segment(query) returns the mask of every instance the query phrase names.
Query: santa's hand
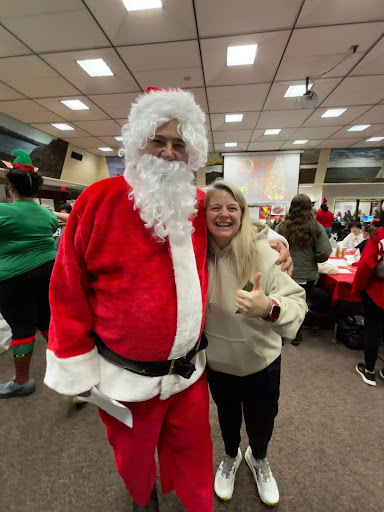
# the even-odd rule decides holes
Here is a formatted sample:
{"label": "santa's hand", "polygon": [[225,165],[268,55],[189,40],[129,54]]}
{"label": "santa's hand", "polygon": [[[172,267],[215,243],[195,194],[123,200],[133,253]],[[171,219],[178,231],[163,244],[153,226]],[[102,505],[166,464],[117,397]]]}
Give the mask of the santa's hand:
{"label": "santa's hand", "polygon": [[253,290],[249,292],[242,290],[238,290],[236,297],[236,305],[241,313],[246,317],[252,318],[259,317],[263,317],[268,309],[269,303],[269,298],[265,295],[260,283],[261,273],[257,273],[254,280],[254,285]]}
{"label": "santa's hand", "polygon": [[278,265],[282,264],[281,270],[288,273],[289,276],[292,276],[293,270],[293,262],[289,251],[285,245],[281,241],[277,240],[270,240],[269,243],[271,248],[279,252],[279,258],[276,263]]}

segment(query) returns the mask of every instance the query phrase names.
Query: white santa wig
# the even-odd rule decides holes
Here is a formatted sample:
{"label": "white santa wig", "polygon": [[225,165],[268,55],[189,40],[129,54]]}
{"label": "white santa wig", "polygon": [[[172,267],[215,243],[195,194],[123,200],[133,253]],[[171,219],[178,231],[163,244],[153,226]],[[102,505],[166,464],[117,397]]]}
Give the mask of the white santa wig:
{"label": "white santa wig", "polygon": [[123,140],[122,144],[123,148],[119,152],[120,157],[124,155],[127,163],[135,163],[140,155],[140,150],[144,148],[148,138],[153,138],[157,128],[174,119],[179,122],[178,133],[185,143],[189,160],[188,164],[191,169],[196,171],[205,164],[207,160],[208,144],[205,126],[205,115],[201,108],[197,105],[192,93],[178,89],[163,90],[154,88],[148,88],[146,93],[140,96],[132,106],[128,118],[128,122],[122,129]]}

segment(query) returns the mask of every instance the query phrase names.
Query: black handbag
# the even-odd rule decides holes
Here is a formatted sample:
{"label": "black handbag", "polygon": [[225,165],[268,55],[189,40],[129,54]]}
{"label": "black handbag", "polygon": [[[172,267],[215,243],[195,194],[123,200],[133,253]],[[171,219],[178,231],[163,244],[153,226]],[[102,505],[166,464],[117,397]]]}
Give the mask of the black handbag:
{"label": "black handbag", "polygon": [[345,320],[342,320],[338,322],[336,333],[336,340],[344,344],[348,348],[355,350],[364,350],[364,317],[356,315],[357,316],[349,317]]}

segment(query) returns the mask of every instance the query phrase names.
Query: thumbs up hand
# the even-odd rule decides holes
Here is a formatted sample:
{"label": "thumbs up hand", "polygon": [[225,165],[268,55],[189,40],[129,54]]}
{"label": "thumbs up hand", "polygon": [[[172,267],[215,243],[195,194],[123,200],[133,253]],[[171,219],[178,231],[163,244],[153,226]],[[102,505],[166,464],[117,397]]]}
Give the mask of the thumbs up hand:
{"label": "thumbs up hand", "polygon": [[254,283],[252,291],[248,292],[244,290],[237,291],[236,298],[236,305],[241,313],[246,317],[252,318],[259,317],[263,317],[268,309],[269,303],[269,298],[265,295],[260,282],[261,273],[257,273],[254,279]]}

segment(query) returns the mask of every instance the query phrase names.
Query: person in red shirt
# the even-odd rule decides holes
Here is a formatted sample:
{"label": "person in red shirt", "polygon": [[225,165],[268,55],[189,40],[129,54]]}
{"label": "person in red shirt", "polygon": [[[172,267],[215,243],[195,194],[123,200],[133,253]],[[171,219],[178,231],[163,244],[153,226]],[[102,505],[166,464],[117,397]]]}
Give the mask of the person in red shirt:
{"label": "person in red shirt", "polygon": [[332,227],[333,219],[334,218],[333,214],[329,209],[326,203],[324,202],[316,213],[316,218],[319,223],[324,227],[329,237],[330,237],[332,231]]}
{"label": "person in red shirt", "polygon": [[[358,363],[356,369],[365,383],[372,386],[376,386],[375,364],[378,356],[379,347],[384,335],[384,278],[380,276],[379,268],[384,257],[384,227],[379,227],[368,241],[361,257],[354,281],[354,290],[361,293],[365,311],[365,330],[364,349],[365,363]],[[384,380],[384,368],[382,368],[379,374]]]}

